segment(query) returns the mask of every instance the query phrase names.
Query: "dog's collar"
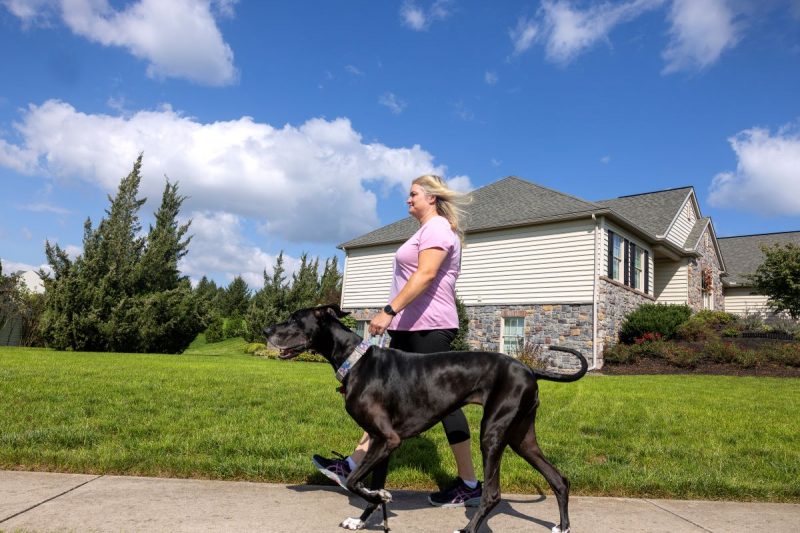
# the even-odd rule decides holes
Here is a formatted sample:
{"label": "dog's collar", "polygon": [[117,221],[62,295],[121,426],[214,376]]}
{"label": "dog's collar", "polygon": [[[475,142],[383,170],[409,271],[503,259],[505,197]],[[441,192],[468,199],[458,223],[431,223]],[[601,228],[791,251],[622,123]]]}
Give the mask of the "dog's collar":
{"label": "dog's collar", "polygon": [[345,378],[353,366],[361,359],[368,349],[372,346],[370,342],[366,341],[361,341],[343,364],[337,369],[336,375],[338,382],[343,382]]}

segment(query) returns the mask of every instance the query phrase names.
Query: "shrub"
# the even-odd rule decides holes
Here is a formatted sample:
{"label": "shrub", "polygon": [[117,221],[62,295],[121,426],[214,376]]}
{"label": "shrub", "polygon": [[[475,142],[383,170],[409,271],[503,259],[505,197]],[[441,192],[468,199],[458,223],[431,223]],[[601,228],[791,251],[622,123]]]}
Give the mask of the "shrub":
{"label": "shrub", "polygon": [[246,345],[244,350],[246,354],[254,355],[260,350],[266,349],[266,345],[262,343],[254,342]]}
{"label": "shrub", "polygon": [[741,333],[740,329],[734,326],[730,326],[722,329],[719,333],[724,337],[732,338],[735,337],[740,337]]}
{"label": "shrub", "polygon": [[794,336],[795,338],[800,337],[800,322],[784,317],[779,317],[770,322],[769,326],[772,331],[786,334]]}
{"label": "shrub", "polygon": [[775,363],[782,364],[794,367],[800,367],[800,342],[776,342],[768,345],[766,351],[767,359]]}
{"label": "shrub", "polygon": [[751,350],[740,350],[735,357],[734,362],[744,368],[751,368],[757,365],[759,361],[759,355],[757,351]]}
{"label": "shrub", "polygon": [[211,321],[205,333],[207,343],[215,343],[224,340],[223,330],[224,320],[223,318],[217,315]]}
{"label": "shrub", "polygon": [[664,338],[669,338],[673,336],[677,327],[690,318],[691,312],[690,308],[685,305],[644,304],[627,316],[621,327],[620,334],[620,341],[626,344],[630,344],[647,333],[659,333]]}
{"label": "shrub", "polygon": [[347,327],[352,330],[356,330],[355,329],[357,325],[357,321],[353,315],[348,315],[339,319],[341,323]]}
{"label": "shrub", "polygon": [[224,320],[223,329],[223,339],[238,337],[248,338],[248,328],[246,320],[240,314],[234,314],[234,315]]}
{"label": "shrub", "polygon": [[696,367],[701,358],[702,355],[690,348],[682,346],[678,344],[670,343],[665,343],[664,346],[663,356],[672,365],[682,368],[687,368],[691,369]]}
{"label": "shrub", "polygon": [[740,351],[736,345],[730,342],[724,342],[719,340],[715,340],[705,344],[704,349],[705,355],[712,361],[718,363],[731,363],[735,361]]}
{"label": "shrub", "polygon": [[547,360],[543,354],[544,350],[544,345],[525,341],[518,349],[515,357],[521,362],[527,366],[534,369],[546,369],[548,366]]}
{"label": "shrub", "polygon": [[766,329],[762,315],[756,312],[746,311],[744,315],[739,320],[739,324],[743,331],[763,331]]}
{"label": "shrub", "polygon": [[717,337],[716,331],[709,325],[701,320],[695,320],[693,317],[676,328],[675,336],[681,339],[689,341],[703,341]]}
{"label": "shrub", "polygon": [[722,311],[702,310],[694,314],[691,318],[704,323],[710,326],[717,327],[736,323],[738,319],[736,315]]}

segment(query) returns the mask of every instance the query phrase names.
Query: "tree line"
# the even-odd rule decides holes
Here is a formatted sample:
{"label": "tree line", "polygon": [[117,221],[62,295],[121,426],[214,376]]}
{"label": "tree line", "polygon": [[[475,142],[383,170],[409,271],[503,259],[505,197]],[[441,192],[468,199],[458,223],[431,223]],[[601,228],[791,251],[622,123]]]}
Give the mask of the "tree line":
{"label": "tree line", "polygon": [[220,287],[205,277],[193,288],[188,278],[179,272],[178,263],[189,251],[191,221],[180,225],[178,218],[185,196],[179,195],[178,184],[167,179],[153,225],[143,234],[138,212],[147,200],[138,197],[141,175],[142,157],[140,153],[128,175],[121,180],[115,196],[109,196],[109,207],[96,227],[88,217],[84,224],[83,252],[73,259],[57,244],[45,243],[45,252],[51,273],[41,272],[46,292],[37,299],[23,293],[14,276],[4,276],[0,268],[0,327],[11,315],[28,317],[26,345],[42,345],[61,350],[168,353],[178,353],[184,350],[200,332],[208,331],[211,337],[243,336],[251,340],[258,339],[265,324],[284,319],[298,307],[339,301],[342,280],[336,256],[326,260],[320,274],[320,261],[302,253],[299,268],[290,278],[285,271],[283,253],[279,254],[270,276],[264,268],[264,287],[252,292],[241,277],[237,277],[226,287]]}

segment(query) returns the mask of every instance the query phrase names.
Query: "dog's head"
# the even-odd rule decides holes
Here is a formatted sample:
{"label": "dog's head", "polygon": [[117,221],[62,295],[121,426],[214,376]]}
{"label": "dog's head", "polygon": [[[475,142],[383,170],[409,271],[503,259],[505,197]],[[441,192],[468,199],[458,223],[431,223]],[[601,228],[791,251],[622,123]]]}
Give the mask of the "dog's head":
{"label": "dog's head", "polygon": [[263,332],[269,342],[280,350],[279,359],[290,359],[305,351],[312,350],[327,356],[325,347],[332,337],[332,331],[337,324],[339,328],[344,328],[339,319],[350,314],[341,310],[337,304],[330,304],[295,311],[285,322],[266,327]]}

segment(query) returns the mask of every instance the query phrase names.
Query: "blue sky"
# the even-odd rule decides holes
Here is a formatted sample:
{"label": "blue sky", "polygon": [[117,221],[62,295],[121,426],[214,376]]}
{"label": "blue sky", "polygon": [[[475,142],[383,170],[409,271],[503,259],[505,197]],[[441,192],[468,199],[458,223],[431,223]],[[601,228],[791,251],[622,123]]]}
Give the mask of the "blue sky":
{"label": "blue sky", "polygon": [[411,178],[432,171],[442,174],[457,188],[468,191],[512,174],[590,201],[689,185],[694,186],[704,215],[712,217],[719,236],[800,230],[800,0],[626,0],[613,2],[521,1],[414,1],[264,2],[253,0],[0,0],[0,250],[5,271],[43,266],[45,238],[80,254],[83,222],[89,216],[96,225],[118,184],[140,152],[144,152],[142,195],[149,198],[141,213],[145,229],[158,205],[165,177],[179,182],[194,239],[180,268],[195,281],[205,274],[223,285],[239,274],[255,289],[281,249],[292,269],[302,251],[324,258],[340,253],[334,246],[406,215],[404,201]]}

